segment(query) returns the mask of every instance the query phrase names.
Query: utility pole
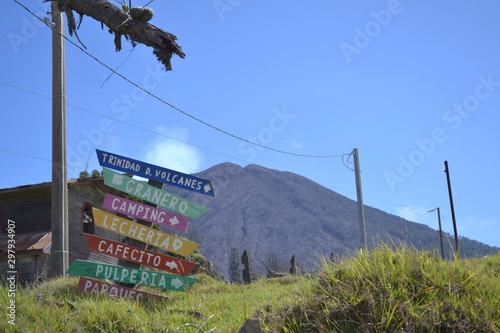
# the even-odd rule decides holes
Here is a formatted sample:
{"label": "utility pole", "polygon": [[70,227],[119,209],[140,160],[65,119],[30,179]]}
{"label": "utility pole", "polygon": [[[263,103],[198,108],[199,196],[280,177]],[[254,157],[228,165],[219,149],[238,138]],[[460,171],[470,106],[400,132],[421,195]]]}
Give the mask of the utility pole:
{"label": "utility pole", "polygon": [[443,242],[443,238],[441,221],[440,214],[440,208],[438,207],[436,208],[428,211],[428,213],[435,211],[436,209],[437,211],[439,228],[440,242],[441,255],[443,260],[445,259]]}
{"label": "utility pole", "polygon": [[51,273],[57,276],[61,276],[65,277],[69,264],[68,229],[68,198],[66,156],[66,84],[64,40],[63,36],[64,32],[63,26],[64,20],[57,1],[52,1],[52,20],[53,24],[52,39],[52,68],[53,72],[52,83],[52,234],[51,257]]}
{"label": "utility pole", "polygon": [[459,259],[460,257],[460,250],[458,237],[456,221],[452,194],[451,184],[448,166],[448,162],[444,160],[445,167],[445,171],[447,179],[448,188],[450,204],[451,211],[453,224],[455,241],[456,249],[456,253]]}
{"label": "utility pole", "polygon": [[363,249],[367,249],[366,231],[365,220],[364,208],[363,201],[361,181],[360,168],[358,152],[358,148],[354,148],[352,153],[354,157],[355,176],[356,184],[357,199],[358,207],[358,211],[360,227],[361,239],[361,245]]}

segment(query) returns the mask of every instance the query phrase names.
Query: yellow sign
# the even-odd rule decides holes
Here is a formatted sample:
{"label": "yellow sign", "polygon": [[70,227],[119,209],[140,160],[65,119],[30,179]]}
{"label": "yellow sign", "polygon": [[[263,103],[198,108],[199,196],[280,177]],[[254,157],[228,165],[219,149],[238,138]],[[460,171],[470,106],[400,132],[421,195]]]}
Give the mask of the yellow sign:
{"label": "yellow sign", "polygon": [[105,212],[95,208],[93,208],[94,223],[97,226],[140,241],[148,244],[186,257],[193,253],[200,245],[174,236],[145,226],[135,222]]}

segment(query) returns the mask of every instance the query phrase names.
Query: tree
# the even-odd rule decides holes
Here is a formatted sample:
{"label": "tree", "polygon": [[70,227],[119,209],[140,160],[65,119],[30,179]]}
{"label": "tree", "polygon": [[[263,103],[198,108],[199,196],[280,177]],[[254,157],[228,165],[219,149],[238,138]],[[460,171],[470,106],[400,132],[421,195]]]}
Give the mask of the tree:
{"label": "tree", "polygon": [[241,269],[240,267],[242,263],[241,260],[241,256],[242,256],[239,250],[235,247],[231,248],[230,260],[229,273],[230,281],[233,283],[238,284],[242,284],[242,280]]}
{"label": "tree", "polygon": [[165,70],[172,70],[170,59],[174,53],[181,58],[186,57],[180,46],[176,43],[177,37],[174,35],[146,22],[144,17],[150,15],[137,15],[133,10],[129,11],[125,8],[121,9],[110,2],[105,0],[53,0],[58,2],[61,11],[66,13],[68,24],[68,30],[70,35],[77,34],[77,26],[73,11],[80,15],[78,27],[84,16],[89,16],[100,22],[108,27],[110,33],[116,35],[114,40],[116,51],[121,51],[121,37],[123,36],[128,40],[130,40],[133,46],[140,43],[153,48],[153,52],[161,63],[165,66]]}
{"label": "tree", "polygon": [[286,266],[285,265],[281,259],[280,259],[276,253],[271,251],[272,252],[269,252],[265,260],[264,267],[265,267],[267,271],[278,272],[286,272],[287,270]]}

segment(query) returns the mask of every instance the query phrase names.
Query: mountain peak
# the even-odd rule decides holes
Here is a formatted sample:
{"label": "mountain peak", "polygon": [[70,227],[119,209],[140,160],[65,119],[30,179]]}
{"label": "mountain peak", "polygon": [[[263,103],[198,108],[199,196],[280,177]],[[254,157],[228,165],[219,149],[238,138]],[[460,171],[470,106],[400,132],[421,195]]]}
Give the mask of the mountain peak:
{"label": "mountain peak", "polygon": [[[286,266],[293,254],[304,268],[314,269],[322,256],[327,257],[332,253],[341,255],[354,252],[360,245],[360,233],[357,206],[356,202],[324,187],[302,176],[290,172],[274,170],[255,164],[250,164],[244,167],[229,162],[216,165],[198,174],[203,178],[212,180],[217,198],[200,198],[198,194],[178,193],[189,199],[211,208],[209,212],[199,219],[191,222],[189,229],[203,236],[201,252],[219,268],[227,277],[231,248],[236,248],[242,253],[245,249],[251,254],[255,269],[265,275],[266,260],[270,255],[277,256]],[[369,248],[383,242],[387,244],[407,243],[419,249],[439,249],[439,237],[437,231],[422,224],[415,223],[371,207],[365,206],[366,226]],[[497,249],[481,243],[463,238],[461,242],[462,256],[486,255]],[[448,255],[453,252],[449,245],[454,243],[451,236],[447,234],[444,241],[447,247],[444,252]]]}

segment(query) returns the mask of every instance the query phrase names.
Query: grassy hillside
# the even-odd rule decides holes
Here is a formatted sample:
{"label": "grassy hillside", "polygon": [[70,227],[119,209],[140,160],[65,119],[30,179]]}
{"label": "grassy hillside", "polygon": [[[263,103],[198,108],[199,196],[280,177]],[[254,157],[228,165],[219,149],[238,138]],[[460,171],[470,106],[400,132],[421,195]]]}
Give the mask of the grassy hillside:
{"label": "grassy hillside", "polygon": [[[420,252],[406,248],[398,249],[379,248],[333,263],[325,263],[323,269],[314,276],[302,277],[291,276],[283,279],[262,279],[250,285],[230,285],[199,274],[199,282],[187,293],[164,291],[145,287],[147,291],[168,296],[168,300],[123,301],[100,295],[81,294],[76,291],[77,278],[55,279],[33,287],[18,289],[16,299],[16,326],[9,325],[4,314],[0,323],[0,331],[17,332],[237,332],[247,318],[260,317],[264,332],[500,332],[500,255],[477,259],[443,261],[427,252]],[[10,302],[6,287],[2,286],[0,293],[1,305]]]}
{"label": "grassy hillside", "polygon": [[279,332],[449,332],[500,332],[500,256],[451,261],[444,261],[429,253],[403,248],[395,251],[389,248],[378,248],[370,252],[360,253],[355,257],[347,260],[325,265],[307,298],[303,302],[287,308],[275,316],[279,319],[274,327],[282,326]]}

